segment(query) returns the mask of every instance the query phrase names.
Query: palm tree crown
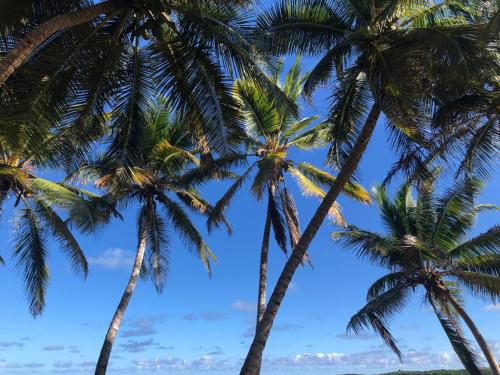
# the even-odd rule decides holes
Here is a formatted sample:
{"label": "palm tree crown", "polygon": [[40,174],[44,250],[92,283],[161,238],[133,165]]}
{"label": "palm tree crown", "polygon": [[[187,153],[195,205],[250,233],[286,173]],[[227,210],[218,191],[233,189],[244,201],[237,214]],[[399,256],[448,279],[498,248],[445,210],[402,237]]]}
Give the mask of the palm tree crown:
{"label": "palm tree crown", "polygon": [[30,139],[31,131],[26,125],[13,134],[7,137],[0,134],[0,213],[11,197],[16,214],[14,224],[14,256],[17,260],[17,264],[24,277],[25,285],[29,300],[29,309],[34,316],[41,313],[45,305],[46,288],[49,281],[49,272],[47,262],[49,242],[50,237],[55,238],[70,260],[75,272],[80,272],[86,277],[88,269],[86,258],[72,232],[72,228],[84,233],[94,232],[101,224],[107,223],[112,215],[120,216],[108,201],[88,191],[63,183],[56,183],[37,176],[39,170],[53,165],[54,159],[59,152],[61,145],[56,137],[50,132],[37,131],[38,142],[34,144]]}
{"label": "palm tree crown", "polygon": [[[312,125],[317,116],[300,118],[286,107],[280,106],[270,93],[263,92],[253,81],[237,80],[234,87],[234,94],[243,118],[246,132],[243,141],[246,148],[246,155],[257,157],[233,184],[216,205],[208,222],[209,228],[218,223],[234,195],[247,179],[254,173],[251,189],[256,198],[260,200],[266,191],[269,193],[269,207],[272,224],[278,245],[286,252],[286,231],[288,227],[292,249],[300,236],[297,214],[294,201],[286,187],[285,179],[287,175],[294,178],[305,195],[321,198],[325,195],[323,187],[327,187],[335,181],[335,177],[323,170],[305,162],[296,162],[289,158],[289,151],[295,148],[301,150],[311,150],[326,146],[327,137],[327,124],[323,123]],[[292,103],[298,103],[304,83],[308,79],[308,74],[303,74],[298,57],[294,64],[287,73],[283,84],[279,80],[283,64],[279,64],[278,68],[270,78],[283,92]],[[370,203],[370,196],[359,184],[351,183],[346,186],[345,195],[365,203]],[[330,209],[331,217],[340,225],[346,224],[337,204]]]}
{"label": "palm tree crown", "polygon": [[447,190],[440,198],[435,196],[433,183],[428,181],[419,188],[417,201],[413,201],[411,185],[406,184],[401,187],[393,200],[389,199],[384,188],[374,189],[374,194],[387,234],[380,234],[363,230],[353,225],[332,235],[345,245],[357,249],[357,254],[387,269],[391,272],[373,283],[367,294],[367,304],[351,318],[347,328],[357,333],[371,326],[399,356],[399,350],[387,326],[392,315],[404,308],[408,298],[419,287],[424,288],[426,301],[432,306],[464,366],[472,373],[479,373],[477,359],[463,337],[457,319],[457,311],[462,308],[461,287],[465,288],[475,296],[496,301],[500,300],[500,226],[495,226],[483,233],[471,238],[467,238],[477,216],[482,211],[496,208],[492,205],[475,203],[482,186],[478,180],[468,179]]}
{"label": "palm tree crown", "polygon": [[[40,2],[37,6],[25,1],[9,1],[2,1],[0,8],[0,56],[5,56],[0,63],[0,67],[22,57],[23,61],[4,84],[0,83],[0,106],[3,112],[1,122],[14,131],[20,122],[29,123],[34,128],[39,127],[56,128],[62,131],[72,127],[80,132],[79,137],[67,140],[79,152],[70,154],[66,163],[71,167],[89,151],[89,145],[104,135],[101,125],[105,123],[107,109],[112,107],[110,124],[118,130],[116,147],[133,154],[135,145],[127,143],[127,134],[139,131],[140,118],[150,97],[161,93],[175,111],[189,118],[190,131],[202,134],[197,139],[207,148],[222,148],[238,124],[231,92],[232,77],[239,75],[253,79],[276,95],[277,101],[282,96],[261,72],[258,64],[266,59],[251,46],[252,39],[248,6],[252,1],[240,0],[221,1],[179,0],[171,1],[149,0],[109,0],[98,2],[83,0],[53,0]],[[48,36],[37,30],[48,22],[54,33]],[[35,46],[40,43],[34,50],[22,51],[22,45]]]}

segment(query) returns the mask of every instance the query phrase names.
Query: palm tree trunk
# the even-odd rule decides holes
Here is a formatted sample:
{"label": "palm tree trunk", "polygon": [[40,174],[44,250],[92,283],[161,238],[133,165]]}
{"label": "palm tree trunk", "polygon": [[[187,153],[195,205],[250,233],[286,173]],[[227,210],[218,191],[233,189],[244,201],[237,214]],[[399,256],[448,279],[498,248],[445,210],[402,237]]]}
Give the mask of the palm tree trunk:
{"label": "palm tree trunk", "polygon": [[500,369],[494,356],[486,341],[482,335],[473,321],[463,308],[459,302],[448,292],[447,298],[461,317],[467,325],[475,338],[485,357],[494,375],[500,375]]}
{"label": "palm tree trunk", "polygon": [[266,306],[266,301],[267,281],[268,259],[268,255],[270,239],[271,221],[271,217],[268,206],[262,242],[260,258],[259,281],[258,299],[257,306],[257,316],[256,331],[258,325],[263,317]]}
{"label": "palm tree trunk", "polygon": [[372,107],[370,112],[349,157],[341,169],[335,181],[321,203],[293,251],[282,272],[274,289],[244,363],[239,375],[259,375],[263,352],[273,324],[288,287],[295,272],[300,264],[309,246],[327,215],[330,208],[356,169],[362,156],[373,133],[377,121],[381,112],[379,105],[375,103]]}
{"label": "palm tree trunk", "polygon": [[31,53],[52,35],[61,30],[79,25],[90,21],[102,14],[106,14],[118,10],[122,7],[123,0],[109,0],[69,13],[56,16],[41,24],[36,27],[28,34],[0,61],[0,87],[28,57]]}
{"label": "palm tree trunk", "polygon": [[144,257],[146,242],[146,237],[144,234],[139,243],[131,275],[125,290],[108,329],[100,354],[96,367],[95,375],[105,375],[113,345],[119,328],[126,309],[132,296],[134,290],[140,273]]}

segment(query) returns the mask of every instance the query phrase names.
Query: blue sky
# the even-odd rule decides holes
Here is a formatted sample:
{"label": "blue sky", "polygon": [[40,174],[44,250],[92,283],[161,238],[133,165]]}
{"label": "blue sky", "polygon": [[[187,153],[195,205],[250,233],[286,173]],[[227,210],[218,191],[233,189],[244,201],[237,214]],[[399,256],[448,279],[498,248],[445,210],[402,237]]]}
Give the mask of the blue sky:
{"label": "blue sky", "polygon": [[[210,279],[198,259],[188,252],[172,231],[171,275],[163,294],[158,295],[150,282],[140,281],[127,312],[112,355],[110,374],[236,374],[249,345],[255,318],[258,256],[263,227],[264,203],[254,201],[247,186],[239,195],[228,215],[235,231],[230,238],[223,232],[216,232],[208,238],[202,217],[194,218],[218,258]],[[345,327],[350,316],[362,306],[367,288],[383,271],[355,258],[348,250],[342,249],[328,237],[335,227],[325,222],[309,251],[315,268],[306,267],[299,269],[277,319],[266,349],[263,374],[320,375],[343,373],[376,373],[399,369],[456,368],[460,366],[434,316],[422,303],[422,296],[416,296],[406,310],[391,323],[403,351],[406,361],[402,363],[382,345],[382,341],[371,333],[355,337],[345,335]],[[51,282],[44,314],[34,320],[29,313],[20,276],[11,257],[12,206],[8,205],[2,215],[0,227],[0,253],[8,263],[0,269],[0,374],[45,374],[57,372],[91,374],[108,324],[128,278],[136,242],[135,207],[123,211],[124,221],[116,221],[94,236],[78,238],[90,261],[90,274],[86,281],[73,274],[62,253],[52,243],[50,259]],[[361,164],[360,181],[368,188],[381,181],[395,158],[386,141],[384,125],[380,122]],[[466,296],[467,309],[500,358],[500,307]],[[361,227],[382,231],[376,208],[363,206],[341,197],[340,202],[348,222]],[[289,183],[296,198],[303,228],[319,204],[315,199],[303,196]],[[286,259],[273,243],[270,260],[270,286],[274,283]],[[498,193],[500,177],[497,172],[485,189],[480,201],[499,204]],[[322,90],[315,97],[316,108],[303,107],[303,115],[325,114],[327,91]],[[201,188],[205,197],[213,202],[222,195],[227,184],[212,183]],[[497,213],[484,213],[477,222],[475,233],[483,231],[499,221]],[[324,152],[293,153],[295,158],[323,165]]]}

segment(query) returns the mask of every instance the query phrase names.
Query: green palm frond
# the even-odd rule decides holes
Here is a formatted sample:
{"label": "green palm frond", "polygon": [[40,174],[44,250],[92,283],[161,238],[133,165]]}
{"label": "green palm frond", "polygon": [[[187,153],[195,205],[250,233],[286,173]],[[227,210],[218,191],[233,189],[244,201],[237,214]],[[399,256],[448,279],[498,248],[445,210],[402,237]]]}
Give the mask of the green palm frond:
{"label": "green palm frond", "polygon": [[372,284],[368,290],[367,295],[367,300],[369,301],[376,298],[380,295],[391,289],[399,286],[405,279],[407,275],[406,272],[394,272],[383,276],[377,280]]}
{"label": "green palm frond", "polygon": [[[322,189],[298,169],[289,165],[288,172],[294,177],[302,192],[306,196],[311,196],[323,199],[326,194],[324,190]],[[346,223],[341,211],[340,205],[338,203],[334,203],[329,210],[329,216],[334,220],[337,225],[342,226],[346,226]]]}
{"label": "green palm frond", "polygon": [[41,314],[45,305],[45,297],[46,291],[49,281],[49,274],[47,262],[47,244],[46,237],[40,222],[34,212],[30,208],[22,209],[16,222],[14,246],[14,257],[17,258],[17,267],[23,275],[26,292],[29,300],[29,310],[35,316]]}
{"label": "green palm frond", "polygon": [[192,187],[197,186],[212,179],[234,178],[236,176],[230,171],[234,168],[247,166],[247,161],[248,155],[236,153],[230,153],[232,154],[223,155],[213,160],[209,163],[205,165],[201,165],[198,167],[189,169],[179,177],[178,182],[181,186]]}
{"label": "green palm frond", "polygon": [[432,237],[434,243],[445,248],[450,248],[472,227],[476,213],[474,209],[475,203],[475,199],[482,189],[483,184],[480,180],[474,179],[467,179],[448,189],[436,203],[437,220]]}
{"label": "green palm frond", "polygon": [[397,356],[401,359],[402,355],[397,345],[395,340],[387,327],[387,325],[393,315],[402,311],[406,304],[409,294],[409,285],[400,282],[395,287],[391,288],[384,292],[369,300],[367,304],[351,318],[346,329],[357,334],[363,332],[366,328],[371,328],[380,335],[384,342],[394,351]]}
{"label": "green palm frond", "polygon": [[457,271],[452,275],[457,278],[460,284],[470,291],[474,296],[478,296],[486,300],[492,301],[496,303],[500,301],[500,277],[475,271],[474,272],[464,271]]}
{"label": "green palm frond", "polygon": [[152,199],[147,199],[145,203],[142,207],[139,214],[139,232],[144,234],[147,239],[146,245],[147,247],[147,264],[141,272],[146,276],[150,275],[158,292],[162,292],[169,269],[169,261],[168,257],[169,249],[169,242],[166,233],[165,224],[163,219],[157,212],[156,202]]}
{"label": "green palm frond", "polygon": [[285,188],[280,191],[280,195],[283,209],[287,224],[291,249],[293,250],[297,244],[299,240],[301,235],[299,219],[298,212],[295,202],[292,195],[287,191],[289,190]]}
{"label": "green palm frond", "polygon": [[284,133],[284,138],[289,138],[295,136],[297,132],[298,132],[306,128],[312,124],[313,122],[319,118],[319,116],[310,116],[302,119],[290,125]]}
{"label": "green palm frond", "polygon": [[386,228],[391,231],[394,236],[398,238],[401,238],[410,232],[410,226],[409,217],[411,217],[410,212],[411,208],[406,206],[411,203],[411,187],[405,183],[401,188],[397,195],[397,198],[393,201],[390,200],[384,187],[375,187],[372,189],[374,197],[380,209],[381,217]]}
{"label": "green palm frond", "polygon": [[107,158],[117,157],[125,166],[137,165],[143,160],[144,156],[140,154],[141,147],[145,134],[145,128],[144,119],[148,106],[148,101],[151,96],[152,90],[152,68],[147,64],[148,60],[147,52],[141,49],[136,45],[127,57],[128,61],[127,65],[129,70],[121,85],[121,89],[117,96],[117,103],[112,114],[113,122],[112,126],[113,136],[113,141],[107,152]]}
{"label": "green palm frond", "polygon": [[280,198],[279,193],[274,190],[276,189],[270,187],[268,197],[268,210],[271,220],[271,222],[276,242],[282,251],[286,254],[287,252],[287,225],[285,209],[282,205],[282,202]]}
{"label": "green palm frond", "polygon": [[471,257],[462,257],[457,260],[456,265],[457,269],[462,271],[477,272],[497,277],[500,277],[500,255],[497,254],[493,255],[482,255]]}
{"label": "green palm frond", "polygon": [[480,359],[472,349],[468,340],[464,337],[459,324],[456,320],[454,316],[450,315],[438,302],[436,297],[427,296],[427,299],[433,308],[435,313],[455,352],[464,366],[470,374],[479,375],[481,374],[480,367]]}
{"label": "green palm frond", "polygon": [[68,222],[61,218],[54,209],[53,209],[43,201],[35,198],[35,207],[34,211],[51,232],[52,236],[58,240],[62,249],[66,254],[71,262],[73,270],[76,272],[82,272],[83,276],[87,276],[88,270],[88,266],[86,258],[80,246],[68,227]]}
{"label": "green palm frond", "polygon": [[337,41],[349,28],[346,22],[337,16],[331,2],[327,0],[322,1],[312,0],[294,0],[286,1],[282,0],[266,12],[257,17],[257,44],[262,50],[271,49],[279,55],[299,52],[313,54],[322,49],[327,48]]}
{"label": "green palm frond", "polygon": [[450,251],[450,256],[455,258],[467,260],[468,259],[473,259],[477,257],[493,255],[500,255],[500,225],[495,225],[487,231],[459,245]]}
{"label": "green palm frond", "polygon": [[366,79],[366,75],[357,69],[353,69],[345,74],[339,81],[339,85],[332,99],[333,102],[327,122],[329,125],[329,138],[331,145],[328,157],[330,162],[339,166],[343,164],[359,133],[362,124],[368,113],[370,101],[369,87]]}
{"label": "green palm frond", "polygon": [[367,257],[370,261],[383,266],[390,267],[400,264],[402,260],[401,254],[398,248],[399,243],[392,238],[388,238],[376,233],[362,230],[354,226],[350,225],[345,230],[334,232],[332,234],[332,238],[339,241],[344,246],[353,248],[356,252],[357,256],[362,257]]}
{"label": "green palm frond", "polygon": [[248,133],[254,137],[265,137],[278,131],[280,127],[279,116],[279,112],[276,108],[275,102],[267,95],[259,90],[257,85],[253,82],[240,80],[235,83],[234,94],[242,113]]}
{"label": "green palm frond", "polygon": [[210,261],[215,261],[215,256],[205,243],[201,235],[191,221],[189,217],[182,207],[176,202],[172,200],[162,193],[158,193],[158,199],[164,207],[168,215],[169,219],[174,226],[181,237],[185,242],[189,249],[194,250],[198,256],[202,261],[210,274],[211,270]]}
{"label": "green palm frond", "polygon": [[286,164],[286,159],[285,161],[286,153],[279,151],[267,154],[265,157],[257,161],[258,170],[254,178],[251,188],[257,199],[260,200],[268,186],[275,183],[279,178],[281,172]]}
{"label": "green palm frond", "polygon": [[116,216],[119,215],[112,205],[104,200],[93,194],[80,189],[72,188],[43,179],[39,178],[31,178],[28,185],[38,197],[37,199],[44,201],[46,205],[50,206],[54,205],[67,211],[71,222],[82,232],[91,232],[96,230],[98,226],[108,221],[111,213]]}
{"label": "green palm frond", "polygon": [[297,134],[288,141],[288,146],[294,146],[300,149],[309,150],[324,147],[328,142],[328,123],[321,123],[301,133]]}
{"label": "green palm frond", "polygon": [[[316,183],[328,188],[335,182],[336,178],[327,172],[320,169],[306,162],[302,162],[297,165],[297,169],[298,169],[305,175],[310,179]],[[372,200],[369,193],[359,184],[354,182],[349,182],[344,186],[343,193],[349,197],[363,203],[370,204]]]}
{"label": "green palm frond", "polygon": [[226,192],[221,199],[217,202],[213,208],[210,213],[209,219],[207,221],[207,227],[210,233],[214,227],[218,227],[223,220],[225,212],[238,190],[240,189],[252,171],[254,166],[253,165],[245,171],[241,176],[239,176]]}

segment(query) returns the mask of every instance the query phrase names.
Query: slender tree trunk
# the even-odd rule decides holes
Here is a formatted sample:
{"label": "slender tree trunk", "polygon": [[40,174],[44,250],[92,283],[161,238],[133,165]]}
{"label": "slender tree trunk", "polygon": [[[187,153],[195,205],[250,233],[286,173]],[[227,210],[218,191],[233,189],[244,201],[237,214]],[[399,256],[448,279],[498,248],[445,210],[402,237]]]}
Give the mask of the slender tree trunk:
{"label": "slender tree trunk", "polygon": [[260,370],[263,352],[275,318],[276,318],[279,308],[294,274],[301,262],[309,246],[327,215],[330,208],[356,169],[371,137],[377,121],[381,112],[380,108],[378,104],[374,104],[367,118],[364,126],[356,142],[348,159],[341,169],[335,181],[321,203],[293,251],[282,272],[274,289],[246,358],[239,375],[258,375]]}
{"label": "slender tree trunk", "polygon": [[473,321],[463,308],[459,302],[449,293],[447,297],[450,302],[454,307],[457,312],[461,317],[467,325],[475,338],[485,357],[494,375],[500,375],[500,369],[494,356],[486,341],[482,335]]}
{"label": "slender tree trunk", "polygon": [[269,206],[267,210],[261,250],[260,258],[259,281],[259,285],[257,307],[257,313],[256,332],[259,324],[263,317],[266,306],[267,295],[266,297],[267,286],[268,255],[270,239],[271,222],[271,218],[269,210]]}
{"label": "slender tree trunk", "polygon": [[136,285],[141,269],[144,257],[146,242],[146,237],[144,234],[142,239],[140,239],[131,275],[125,290],[108,329],[100,354],[96,367],[95,375],[105,375],[106,373],[109,360],[114,342],[123,317],[126,309],[129,303]]}
{"label": "slender tree trunk", "polygon": [[109,0],[69,13],[56,16],[36,27],[19,42],[4,58],[0,60],[0,87],[28,57],[31,53],[52,35],[61,30],[89,22],[100,15],[109,13],[118,10],[122,7],[123,0]]}

